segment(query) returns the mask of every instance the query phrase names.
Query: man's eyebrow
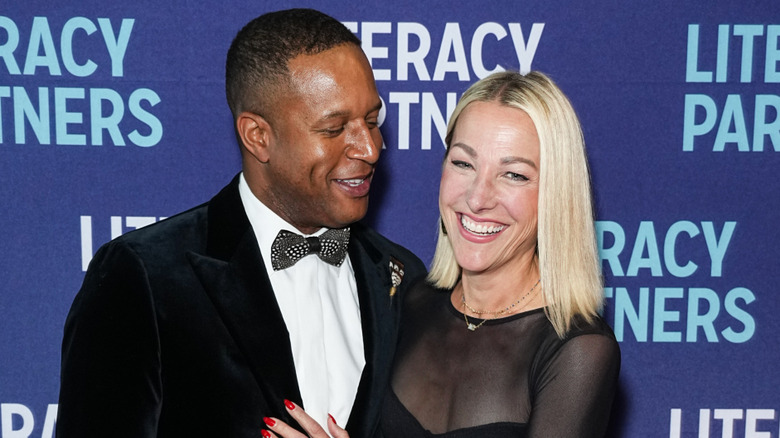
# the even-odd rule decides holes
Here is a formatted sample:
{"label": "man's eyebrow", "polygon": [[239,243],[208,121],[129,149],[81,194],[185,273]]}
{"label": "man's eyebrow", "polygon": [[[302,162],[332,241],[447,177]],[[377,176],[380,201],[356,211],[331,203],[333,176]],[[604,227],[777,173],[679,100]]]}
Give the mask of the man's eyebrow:
{"label": "man's eyebrow", "polygon": [[369,112],[370,113],[381,110],[382,106],[383,108],[383,103],[381,99],[380,99],[375,106],[371,108]]}
{"label": "man's eyebrow", "polygon": [[[350,115],[350,111],[346,110],[337,110],[326,114],[318,120],[325,121],[333,119],[347,117]],[[383,105],[381,100],[367,112],[370,113],[377,111],[381,109]]]}
{"label": "man's eyebrow", "polygon": [[321,116],[320,121],[326,121],[332,119],[345,117],[349,115],[349,111],[345,110],[341,110],[339,111],[335,111],[325,114],[322,118]]}

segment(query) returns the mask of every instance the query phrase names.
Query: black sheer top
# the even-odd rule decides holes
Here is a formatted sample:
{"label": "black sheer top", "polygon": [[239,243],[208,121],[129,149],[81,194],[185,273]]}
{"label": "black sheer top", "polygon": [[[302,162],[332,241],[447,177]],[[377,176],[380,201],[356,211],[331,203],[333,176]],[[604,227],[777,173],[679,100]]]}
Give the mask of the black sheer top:
{"label": "black sheer top", "polygon": [[[475,331],[468,330],[462,313],[451,305],[449,290],[436,289],[423,281],[410,290],[405,298],[399,345],[395,361],[391,387],[385,400],[380,428],[385,438],[404,437],[488,438],[497,437],[599,437],[604,435],[617,382],[620,362],[619,347],[611,330],[601,318],[590,324],[579,323],[565,339],[559,339],[541,308],[486,322]],[[478,324],[483,320],[468,318],[470,322]]]}

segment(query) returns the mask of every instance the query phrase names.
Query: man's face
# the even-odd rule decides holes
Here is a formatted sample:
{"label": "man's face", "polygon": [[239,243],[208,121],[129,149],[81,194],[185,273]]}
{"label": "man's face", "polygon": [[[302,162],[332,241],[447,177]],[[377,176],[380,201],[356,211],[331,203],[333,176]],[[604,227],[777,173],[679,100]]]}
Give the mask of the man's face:
{"label": "man's face", "polygon": [[311,233],[322,227],[341,228],[361,219],[367,211],[369,188],[382,145],[382,139],[377,120],[381,104],[371,69],[361,49],[351,44],[344,44],[315,55],[301,55],[291,60],[288,65],[291,77],[289,93],[281,93],[268,115],[271,127],[266,178],[269,193],[261,195],[271,203],[270,208],[302,232]]}

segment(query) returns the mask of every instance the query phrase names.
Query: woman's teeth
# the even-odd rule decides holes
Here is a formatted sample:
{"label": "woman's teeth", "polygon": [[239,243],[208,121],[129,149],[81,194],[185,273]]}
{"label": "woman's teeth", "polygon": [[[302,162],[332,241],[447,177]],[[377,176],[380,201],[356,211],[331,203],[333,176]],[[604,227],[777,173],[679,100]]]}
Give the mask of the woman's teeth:
{"label": "woman's teeth", "polygon": [[462,215],[461,218],[461,223],[466,230],[472,233],[480,235],[488,235],[495,234],[503,230],[507,226],[503,225],[493,225],[487,226],[475,223],[471,221],[466,217]]}

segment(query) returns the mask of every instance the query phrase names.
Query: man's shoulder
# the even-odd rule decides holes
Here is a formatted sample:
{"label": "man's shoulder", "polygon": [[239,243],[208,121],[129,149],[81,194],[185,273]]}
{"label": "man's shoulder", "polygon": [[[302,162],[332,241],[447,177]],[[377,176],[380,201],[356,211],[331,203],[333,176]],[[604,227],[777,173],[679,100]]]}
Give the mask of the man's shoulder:
{"label": "man's shoulder", "polygon": [[367,225],[359,221],[351,226],[351,232],[362,244],[372,246],[383,253],[392,250],[413,255],[410,251],[401,245],[394,242]]}
{"label": "man's shoulder", "polygon": [[126,245],[138,251],[151,250],[157,252],[191,250],[205,245],[209,230],[209,221],[214,219],[216,211],[218,217],[226,216],[230,217],[235,216],[233,209],[241,207],[238,198],[237,177],[208,201],[155,223],[124,234],[111,242],[120,245]]}
{"label": "man's shoulder", "polygon": [[204,203],[147,226],[126,233],[116,239],[116,243],[128,245],[132,247],[138,247],[148,245],[158,246],[167,242],[175,241],[198,240],[197,236],[204,234],[207,224],[208,203]]}
{"label": "man's shoulder", "polygon": [[89,271],[111,271],[137,263],[144,265],[146,270],[162,271],[173,265],[182,264],[188,252],[201,252],[205,245],[207,233],[207,205],[203,204],[155,223],[126,233],[102,245],[95,254],[90,264]]}
{"label": "man's shoulder", "polygon": [[361,222],[351,225],[351,231],[353,235],[365,247],[367,246],[371,250],[383,255],[388,255],[400,259],[405,265],[406,269],[413,269],[421,271],[425,271],[424,264],[416,255],[406,248],[384,236],[372,228]]}

